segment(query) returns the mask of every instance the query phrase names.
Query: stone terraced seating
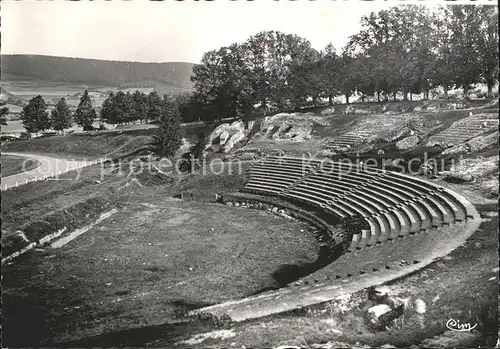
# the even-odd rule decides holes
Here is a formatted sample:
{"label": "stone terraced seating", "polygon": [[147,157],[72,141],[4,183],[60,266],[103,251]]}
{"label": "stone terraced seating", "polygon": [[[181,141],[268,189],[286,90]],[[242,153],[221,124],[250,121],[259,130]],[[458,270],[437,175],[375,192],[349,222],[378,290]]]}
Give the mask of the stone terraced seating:
{"label": "stone terraced seating", "polygon": [[309,162],[300,158],[288,158],[285,160],[279,157],[268,157],[248,169],[247,174],[249,179],[245,187],[246,189],[258,192],[260,190],[275,194],[280,192],[298,180],[302,178],[314,167],[321,163],[321,161],[313,159]]}
{"label": "stone terraced seating", "polygon": [[426,204],[424,200],[423,204],[415,201],[415,197],[405,191],[400,191],[400,189],[391,187],[380,180],[371,184],[366,183],[354,189],[366,193],[369,195],[377,196],[388,202],[392,203],[387,207],[397,207],[401,206],[404,211],[406,211],[409,219],[412,223],[412,231],[420,231],[414,226],[420,223],[425,224],[425,213],[426,209],[421,206]]}
{"label": "stone terraced seating", "polygon": [[347,163],[315,160],[310,162],[312,166],[305,166],[303,158],[275,157],[268,157],[248,170],[249,179],[242,190],[253,193],[278,196],[284,199],[316,206],[337,219],[352,215],[362,216],[371,228],[353,236],[349,251],[354,251],[429,229],[457,223],[464,223],[473,218],[467,211],[467,202],[457,194],[429,182],[416,178],[375,168],[355,166]]}
{"label": "stone terraced seating", "polygon": [[[359,190],[362,188],[372,188],[386,194],[386,196],[396,196],[397,199],[405,201],[409,200],[413,201],[422,196],[431,193],[432,189],[419,183],[410,183],[410,188],[408,188],[408,181],[404,178],[395,176],[392,180],[385,179],[385,176],[393,176],[390,174],[384,174],[382,170],[370,169],[371,174],[366,174],[365,171],[356,171],[358,174],[351,174],[346,170],[335,174],[331,169],[343,165],[336,165],[328,167],[330,176],[332,176],[331,181],[336,182],[343,186],[347,184],[351,185],[356,183],[360,185]],[[433,221],[434,225],[440,225],[443,220],[443,216],[439,216],[438,212],[444,212],[445,218],[447,213],[446,209],[442,208],[440,204],[431,197],[424,196],[420,201],[424,211],[428,211],[434,219]],[[424,218],[422,210],[417,208],[416,210],[421,213],[420,215],[422,219]],[[317,175],[312,175],[306,181],[315,179]],[[374,173],[378,175],[377,181],[375,181]],[[324,176],[320,174],[318,177]]]}
{"label": "stone terraced seating", "polygon": [[[364,205],[363,209],[369,211],[369,215],[377,218],[383,226],[382,235],[383,239],[391,233],[399,232],[407,235],[410,231],[415,232],[421,230],[417,225],[417,221],[408,210],[400,210],[396,205],[394,200],[392,205],[386,201],[381,200],[370,190],[362,191],[357,188],[350,187],[335,178],[331,179],[327,176],[315,174],[302,181],[299,185],[285,191],[284,193],[297,192],[298,188],[303,188],[307,186],[320,193],[329,193],[334,199],[348,197],[353,198],[355,202],[361,203]],[[337,181],[340,183],[335,183]]]}
{"label": "stone terraced seating", "polygon": [[371,136],[371,132],[365,131],[360,131],[358,132],[348,132],[342,135],[336,136],[330,141],[328,143],[326,147],[331,149],[336,148],[344,148],[347,146],[352,146],[357,143],[370,136]]}
{"label": "stone terraced seating", "polygon": [[[448,143],[457,144],[462,143],[470,139],[489,131],[493,131],[498,129],[499,121],[498,119],[477,119],[473,120],[469,120],[456,124],[454,124],[447,129],[437,134],[430,137],[429,140],[430,143]],[[486,126],[485,127],[484,122],[487,122]]]}

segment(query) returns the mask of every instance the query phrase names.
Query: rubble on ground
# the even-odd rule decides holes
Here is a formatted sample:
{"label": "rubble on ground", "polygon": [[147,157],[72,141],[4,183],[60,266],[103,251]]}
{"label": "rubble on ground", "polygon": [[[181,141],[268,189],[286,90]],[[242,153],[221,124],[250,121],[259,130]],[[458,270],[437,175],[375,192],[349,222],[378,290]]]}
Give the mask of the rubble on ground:
{"label": "rubble on ground", "polygon": [[443,179],[448,181],[469,182],[473,181],[478,178],[484,177],[494,172],[498,172],[499,158],[498,155],[487,158],[480,157],[475,159],[461,159],[453,164],[448,171],[443,171],[438,173]]}
{"label": "rubble on ground", "polygon": [[239,120],[232,123],[225,123],[220,125],[212,132],[208,138],[208,141],[205,147],[205,151],[211,149],[213,145],[217,145],[225,154],[232,150],[235,145],[236,144],[245,138],[245,137],[250,131],[250,129],[245,127],[244,121]]}
{"label": "rubble on ground", "polygon": [[321,111],[320,115],[324,116],[333,114],[335,113],[335,109],[334,107],[330,107]]}
{"label": "rubble on ground", "polygon": [[214,339],[225,340],[233,337],[237,334],[231,329],[221,329],[219,330],[215,330],[210,332],[198,334],[194,335],[193,337],[186,340],[182,340],[177,344],[182,344],[193,345],[200,344],[206,340],[210,339]]}
{"label": "rubble on ground", "polygon": [[301,348],[308,348],[309,346],[307,342],[303,336],[297,336],[297,337],[293,339],[280,342],[275,349],[296,348],[294,347]]}
{"label": "rubble on ground", "polygon": [[328,121],[321,117],[310,113],[281,113],[265,118],[261,124],[260,129],[259,136],[273,139],[275,142],[284,143],[298,143],[303,142],[311,138],[311,134],[312,130],[315,125],[329,125]]}
{"label": "rubble on ground", "polygon": [[411,149],[417,146],[420,141],[420,139],[417,135],[414,135],[407,137],[400,140],[396,143],[396,148],[400,150],[406,150]]}
{"label": "rubble on ground", "polygon": [[474,185],[475,189],[478,190],[483,193],[486,197],[491,198],[498,198],[499,194],[499,187],[498,172],[497,172],[488,176],[477,181]]}
{"label": "rubble on ground", "polygon": [[464,143],[459,144],[447,149],[442,152],[442,155],[448,155],[465,153],[476,152],[484,149],[498,142],[499,132],[497,131],[490,134],[484,135],[480,135]]}
{"label": "rubble on ground", "polygon": [[441,335],[426,339],[421,342],[419,346],[427,348],[456,348],[461,347],[465,348],[470,347],[468,348],[474,347],[474,345],[479,339],[478,335],[475,333],[463,331],[462,332],[449,330],[445,332]]}
{"label": "rubble on ground", "polygon": [[382,331],[392,324],[394,320],[401,317],[410,304],[410,298],[403,298],[399,297],[386,286],[379,286],[368,290],[368,299],[364,305],[365,313],[365,318],[370,328],[376,331]]}
{"label": "rubble on ground", "polygon": [[[311,139],[311,133],[315,125],[321,125],[325,126],[329,124],[328,120],[312,113],[281,113],[264,118],[257,127],[254,122],[250,122],[246,125],[241,121],[237,121],[220,125],[210,134],[205,150],[213,150],[227,153],[234,149],[238,144],[246,140],[250,142],[263,138],[271,139],[277,143],[300,143]],[[254,135],[256,126],[258,129]]]}

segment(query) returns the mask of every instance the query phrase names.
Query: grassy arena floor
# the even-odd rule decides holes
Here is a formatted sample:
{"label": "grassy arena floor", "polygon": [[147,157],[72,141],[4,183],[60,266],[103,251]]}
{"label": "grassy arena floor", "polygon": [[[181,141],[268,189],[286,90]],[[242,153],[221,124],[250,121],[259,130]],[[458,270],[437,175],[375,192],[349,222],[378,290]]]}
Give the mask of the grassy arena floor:
{"label": "grassy arena floor", "polygon": [[31,170],[39,166],[39,162],[35,160],[26,158],[7,155],[1,154],[1,175],[4,177]]}
{"label": "grassy arena floor", "polygon": [[[42,339],[53,341],[77,338],[126,329],[160,324],[191,308],[252,294],[262,289],[278,286],[271,274],[284,264],[301,264],[314,262],[320,248],[313,235],[305,232],[307,228],[304,224],[275,216],[270,212],[228,207],[218,204],[203,204],[159,197],[153,201],[143,197],[130,203],[125,209],[59,249],[48,248],[23,255],[3,268],[3,315],[4,343],[11,346],[36,345]],[[22,337],[15,337],[15,329],[20,327],[24,328]],[[25,334],[30,332],[31,343]]]}

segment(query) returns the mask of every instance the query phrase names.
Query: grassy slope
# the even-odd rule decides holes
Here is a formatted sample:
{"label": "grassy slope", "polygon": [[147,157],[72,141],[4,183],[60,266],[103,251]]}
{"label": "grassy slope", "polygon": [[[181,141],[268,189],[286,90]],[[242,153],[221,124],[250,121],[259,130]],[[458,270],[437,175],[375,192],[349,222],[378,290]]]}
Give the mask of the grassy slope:
{"label": "grassy slope", "polygon": [[6,177],[15,174],[33,169],[39,166],[39,162],[35,160],[19,157],[5,155],[1,155],[1,173],[3,177]]}
{"label": "grassy slope", "polygon": [[134,130],[121,134],[115,133],[91,134],[93,133],[85,134],[58,136],[29,140],[16,141],[3,144],[2,151],[7,152],[20,152],[50,154],[67,157],[75,156],[90,159],[102,157],[110,154],[117,155],[135,150],[138,146],[148,144],[150,141],[151,130]]}
{"label": "grassy slope", "polygon": [[[19,152],[36,153],[74,159],[92,159],[105,156],[116,157],[129,153],[141,146],[149,143],[154,132],[154,128],[145,129],[140,125],[125,125],[123,133],[119,135],[118,131],[106,131],[95,134],[91,132],[69,135],[27,140],[21,140],[10,142],[4,142],[1,148],[3,152]],[[183,133],[186,138],[192,142],[196,142],[199,133],[204,132],[209,134],[217,125],[193,124],[188,124],[183,127]]]}

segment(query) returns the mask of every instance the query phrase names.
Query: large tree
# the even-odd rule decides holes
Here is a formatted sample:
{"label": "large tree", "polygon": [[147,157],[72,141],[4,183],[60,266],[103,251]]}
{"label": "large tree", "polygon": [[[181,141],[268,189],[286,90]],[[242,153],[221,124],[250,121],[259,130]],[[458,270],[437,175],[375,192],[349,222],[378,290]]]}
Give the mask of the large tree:
{"label": "large tree", "polygon": [[148,105],[147,95],[137,90],[131,95],[131,101],[130,119],[134,121],[140,120],[141,124],[147,120]]}
{"label": "large tree", "polygon": [[162,104],[161,113],[158,122],[158,127],[153,137],[153,146],[156,154],[161,157],[172,158],[180,147],[182,143],[182,138],[180,116],[178,108],[173,97],[165,96]]}
{"label": "large tree", "polygon": [[192,122],[201,121],[200,116],[201,110],[201,106],[197,102],[194,95],[191,93],[182,93],[175,97],[176,101],[179,111],[182,122]]}
{"label": "large tree", "polygon": [[[265,104],[270,103],[278,110],[285,110],[291,108],[293,100],[300,102],[307,97],[316,98],[317,90],[312,88],[311,82],[315,80],[315,72],[314,65],[319,59],[319,53],[312,48],[309,41],[297,35],[284,33],[277,31],[265,31],[251,37],[246,41],[246,46],[253,48],[248,61],[256,61],[247,69],[254,72],[250,81],[254,88],[263,88],[263,92],[259,92],[260,102]],[[308,71],[300,76],[294,76],[299,71],[298,67],[302,67]]]}
{"label": "large tree", "polygon": [[111,92],[108,96],[104,101],[101,107],[100,116],[101,120],[108,123],[112,124],[116,124],[115,120],[114,101],[114,92]]}
{"label": "large tree", "polygon": [[65,98],[61,98],[56,105],[55,109],[51,110],[51,116],[50,120],[51,126],[54,130],[58,131],[62,131],[71,127],[72,123],[71,122],[71,113],[67,104]]}
{"label": "large tree", "polygon": [[392,8],[372,13],[361,18],[361,30],[351,37],[345,51],[357,58],[351,66],[355,67],[347,75],[356,82],[357,91],[365,91],[370,95],[376,91],[379,101],[381,92],[385,95],[386,101],[391,94],[395,98],[398,91],[403,92],[404,99],[408,98],[409,93],[430,89],[435,57],[433,50],[437,47],[434,32],[434,18],[425,6],[406,5]]}
{"label": "large tree", "polygon": [[95,109],[93,108],[91,100],[87,90],[86,90],[81,98],[78,106],[74,116],[74,119],[77,124],[85,130],[90,130],[97,115]]}
{"label": "large tree", "polygon": [[202,107],[202,113],[203,119],[208,121],[228,117],[237,117],[244,118],[271,110],[287,110],[295,106],[303,105],[307,101],[311,100],[315,102],[322,93],[321,79],[318,68],[320,61],[320,54],[310,46],[310,42],[296,35],[286,34],[276,31],[265,31],[252,36],[242,44],[235,44],[205,53],[202,59],[202,64],[195,67],[193,71],[192,80],[195,85],[195,99]]}
{"label": "large tree", "polygon": [[431,65],[431,83],[433,87],[442,86],[446,98],[448,95],[448,90],[453,87],[454,81],[452,73],[454,61],[452,57],[452,24],[451,26],[452,17],[451,10],[447,7],[443,7],[434,14],[434,22],[435,28],[434,35],[435,49],[433,50],[434,54],[434,64]]}
{"label": "large tree", "polygon": [[289,101],[293,106],[298,107],[308,105],[311,101],[315,107],[316,106],[319,98],[324,95],[324,87],[322,83],[324,79],[322,72],[323,60],[322,62],[323,54],[308,46],[305,47],[293,57],[289,65],[289,75],[287,79],[287,84],[289,88]]}
{"label": "large tree", "polygon": [[101,119],[111,124],[122,124],[130,120],[130,115],[132,112],[130,95],[125,94],[122,90],[115,94],[113,92],[107,97],[102,106],[101,113]]}
{"label": "large tree", "polygon": [[333,104],[333,98],[339,93],[340,87],[339,77],[340,69],[340,60],[334,47],[332,44],[328,44],[325,48],[321,55],[321,59],[317,66],[317,76],[319,80],[317,84],[321,87],[323,96],[328,98],[329,104],[331,107]]}
{"label": "large tree", "polygon": [[248,97],[253,91],[249,91],[248,76],[245,76],[245,69],[243,53],[245,49],[240,45],[234,44],[228,47],[223,47],[218,50],[210,51],[205,53],[202,58],[202,64],[194,67],[193,74],[191,78],[195,85],[195,100],[202,105],[202,120],[207,121],[213,121],[238,116],[239,111],[248,107]]}
{"label": "large tree", "polygon": [[479,14],[482,20],[479,27],[478,44],[479,54],[483,80],[487,85],[488,92],[487,97],[492,99],[493,95],[492,91],[494,84],[498,81],[499,63],[499,39],[498,34],[499,30],[498,25],[498,6],[484,5],[479,7],[481,8]]}
{"label": "large tree", "polygon": [[162,104],[163,102],[161,98],[156,91],[152,91],[147,97],[147,119],[151,121],[155,121],[155,122],[159,120],[162,114]]}
{"label": "large tree", "polygon": [[21,113],[21,118],[23,126],[28,133],[35,133],[38,135],[39,131],[44,131],[50,128],[50,122],[47,110],[47,106],[42,96],[38,95],[30,100],[27,106],[24,107]]}
{"label": "large tree", "polygon": [[452,15],[451,19],[452,39],[451,43],[452,75],[456,86],[464,87],[464,98],[467,98],[468,92],[470,85],[479,82],[481,78],[482,69],[479,51],[480,51],[480,28],[482,24],[481,11],[481,6],[471,5],[455,5],[450,6]]}

